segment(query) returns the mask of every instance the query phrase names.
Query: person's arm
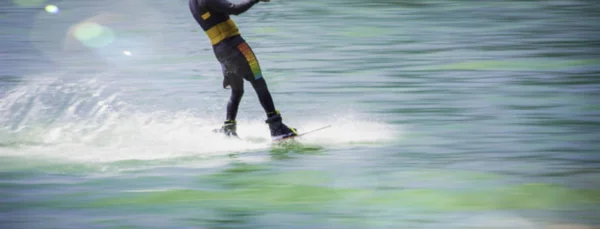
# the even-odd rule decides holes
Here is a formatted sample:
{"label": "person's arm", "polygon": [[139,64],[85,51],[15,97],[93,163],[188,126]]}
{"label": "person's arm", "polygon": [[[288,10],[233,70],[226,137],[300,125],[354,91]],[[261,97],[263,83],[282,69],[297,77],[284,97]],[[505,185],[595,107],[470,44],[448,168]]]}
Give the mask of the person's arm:
{"label": "person's arm", "polygon": [[219,12],[227,14],[239,15],[239,14],[243,13],[249,9],[255,4],[259,2],[261,0],[244,0],[241,2],[236,4],[231,2],[227,0],[207,0],[208,6],[208,8],[216,11]]}

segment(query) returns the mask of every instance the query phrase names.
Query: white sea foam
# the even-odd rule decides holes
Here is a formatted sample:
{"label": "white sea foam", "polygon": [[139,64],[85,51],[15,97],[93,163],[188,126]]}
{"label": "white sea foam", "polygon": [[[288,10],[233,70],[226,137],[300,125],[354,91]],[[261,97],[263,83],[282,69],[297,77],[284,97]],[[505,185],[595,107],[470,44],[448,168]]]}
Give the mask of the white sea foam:
{"label": "white sea foam", "polygon": [[[89,80],[72,83],[49,80],[29,83],[12,89],[0,102],[0,122],[3,126],[0,130],[0,141],[10,146],[0,148],[0,155],[8,156],[41,157],[86,162],[109,162],[125,160],[146,160],[167,159],[181,157],[211,157],[231,154],[260,151],[271,147],[268,127],[260,117],[252,120],[238,120],[238,133],[245,141],[231,139],[212,133],[212,129],[220,126],[222,120],[192,111],[171,111],[165,110],[151,111],[139,109],[120,99],[120,91],[112,89],[104,83],[100,84],[93,80]],[[356,143],[372,143],[392,140],[399,134],[382,122],[372,121],[354,116],[346,113],[326,119],[307,116],[290,122],[302,132],[328,125],[332,127],[308,135],[298,140],[303,143],[326,145],[340,145]]]}

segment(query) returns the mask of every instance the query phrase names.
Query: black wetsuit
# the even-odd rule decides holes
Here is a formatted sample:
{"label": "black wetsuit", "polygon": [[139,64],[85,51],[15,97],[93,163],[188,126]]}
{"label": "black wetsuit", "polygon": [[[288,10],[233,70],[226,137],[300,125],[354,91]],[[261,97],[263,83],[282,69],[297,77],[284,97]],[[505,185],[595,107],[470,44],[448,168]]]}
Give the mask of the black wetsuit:
{"label": "black wetsuit", "polygon": [[259,1],[257,0],[245,0],[237,4],[232,3],[227,0],[189,0],[189,7],[194,17],[208,36],[213,46],[213,50],[217,59],[221,64],[224,76],[223,87],[231,86],[232,91],[230,99],[227,106],[227,120],[235,121],[239,105],[244,92],[243,85],[243,79],[247,80],[251,83],[259,98],[260,102],[268,116],[270,116],[276,113],[275,107],[263,76],[257,59],[250,47],[241,36],[237,27],[234,22],[230,19],[229,15],[238,15],[246,11]]}

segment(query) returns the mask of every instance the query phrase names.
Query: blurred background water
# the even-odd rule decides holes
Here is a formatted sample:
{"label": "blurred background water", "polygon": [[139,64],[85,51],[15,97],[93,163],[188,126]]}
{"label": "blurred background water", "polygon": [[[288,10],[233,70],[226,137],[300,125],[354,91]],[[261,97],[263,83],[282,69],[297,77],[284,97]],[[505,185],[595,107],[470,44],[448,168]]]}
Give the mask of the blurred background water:
{"label": "blurred background water", "polygon": [[0,7],[0,228],[528,228],[592,228],[600,226],[600,102],[600,2],[579,0],[545,1],[383,0],[277,1],[259,4],[234,20],[257,55],[278,108],[288,124],[305,131],[325,125],[334,126],[287,145],[270,145],[265,118],[254,92],[248,85],[240,110],[238,131],[245,141],[228,140],[209,132],[222,123],[229,91],[221,88],[222,74],[207,39],[190,14],[187,1],[129,0],[102,0],[98,1],[4,0]]}

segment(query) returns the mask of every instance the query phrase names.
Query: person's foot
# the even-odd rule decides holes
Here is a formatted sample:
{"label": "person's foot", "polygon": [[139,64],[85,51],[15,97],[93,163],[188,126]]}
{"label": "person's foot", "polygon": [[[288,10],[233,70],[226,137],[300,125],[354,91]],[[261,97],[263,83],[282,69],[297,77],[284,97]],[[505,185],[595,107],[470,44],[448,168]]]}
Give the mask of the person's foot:
{"label": "person's foot", "polygon": [[213,132],[217,133],[221,133],[231,137],[231,136],[236,137],[238,137],[236,130],[237,130],[236,125],[236,121],[234,120],[227,120],[229,121],[225,121],[223,125],[220,129],[214,129]]}
{"label": "person's foot", "polygon": [[276,114],[268,118],[265,122],[269,124],[269,128],[271,133],[272,140],[279,140],[290,137],[297,136],[297,132],[295,128],[288,127],[288,126],[282,123],[282,119],[280,114],[277,110]]}

